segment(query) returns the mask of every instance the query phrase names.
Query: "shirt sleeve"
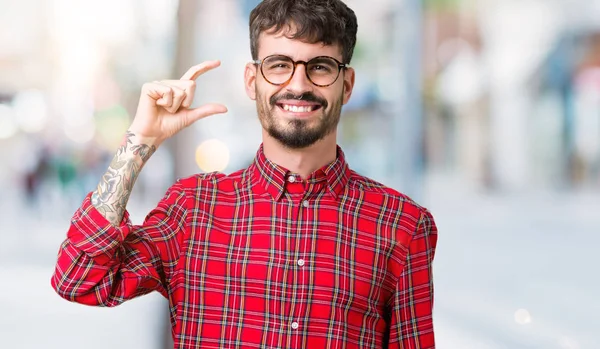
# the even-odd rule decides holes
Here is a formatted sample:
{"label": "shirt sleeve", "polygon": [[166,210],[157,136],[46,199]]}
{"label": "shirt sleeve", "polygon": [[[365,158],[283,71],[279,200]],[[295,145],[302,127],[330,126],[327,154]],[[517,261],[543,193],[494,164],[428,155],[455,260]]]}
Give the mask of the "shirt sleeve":
{"label": "shirt sleeve", "polygon": [[88,305],[115,306],[133,298],[155,290],[167,297],[170,278],[179,259],[180,241],[186,226],[187,210],[185,192],[178,183],[169,189],[157,206],[147,216],[143,224],[139,226],[132,225],[127,211],[120,226],[116,227],[110,224],[95,208],[91,203],[91,192],[85,199],[82,205],[74,214],[66,238],[60,248],[54,273],[51,279],[52,286],[60,296],[70,301]]}
{"label": "shirt sleeve", "polygon": [[421,215],[416,232],[409,244],[408,251],[403,271],[397,283],[391,302],[391,316],[388,348],[405,349],[426,349],[435,348],[434,332],[432,316],[433,300],[433,283],[432,266],[437,240],[437,228],[429,211],[425,210]]}

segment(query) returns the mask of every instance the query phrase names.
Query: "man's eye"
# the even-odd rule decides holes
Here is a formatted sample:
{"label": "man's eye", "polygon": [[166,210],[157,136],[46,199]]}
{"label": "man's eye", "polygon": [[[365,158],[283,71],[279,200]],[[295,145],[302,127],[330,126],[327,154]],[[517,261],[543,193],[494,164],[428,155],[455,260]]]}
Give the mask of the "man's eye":
{"label": "man's eye", "polygon": [[269,65],[269,69],[289,69],[290,65],[289,64],[284,62],[279,62],[281,63],[273,63]]}
{"label": "man's eye", "polygon": [[331,72],[332,70],[331,68],[325,65],[321,65],[318,64],[311,66],[311,70],[314,71],[324,73]]}

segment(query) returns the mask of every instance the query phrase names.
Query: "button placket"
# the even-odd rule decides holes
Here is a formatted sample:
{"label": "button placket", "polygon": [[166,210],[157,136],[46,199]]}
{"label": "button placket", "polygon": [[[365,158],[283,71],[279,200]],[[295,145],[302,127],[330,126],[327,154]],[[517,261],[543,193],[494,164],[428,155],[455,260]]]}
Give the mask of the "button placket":
{"label": "button placket", "polygon": [[[293,285],[294,293],[294,299],[298,300],[298,303],[293,312],[289,314],[291,318],[295,318],[302,317],[303,315],[305,305],[301,300],[308,296],[301,286],[298,290],[296,287],[300,285]],[[300,283],[305,282],[307,278],[306,271],[304,268],[306,265],[306,260],[298,257],[304,255],[303,249],[299,246],[301,250],[297,251],[295,263],[296,267],[294,273],[297,276]],[[310,188],[305,187],[304,196],[299,203],[301,207],[298,213],[299,218],[298,222],[302,222],[306,221],[307,216],[310,215],[310,210],[302,210],[310,208],[310,201],[307,199],[310,195]],[[298,330],[300,326],[297,321],[293,321],[290,325],[291,329]],[[301,224],[297,229],[305,229],[304,224]],[[297,178],[295,180],[297,184],[301,180]]]}

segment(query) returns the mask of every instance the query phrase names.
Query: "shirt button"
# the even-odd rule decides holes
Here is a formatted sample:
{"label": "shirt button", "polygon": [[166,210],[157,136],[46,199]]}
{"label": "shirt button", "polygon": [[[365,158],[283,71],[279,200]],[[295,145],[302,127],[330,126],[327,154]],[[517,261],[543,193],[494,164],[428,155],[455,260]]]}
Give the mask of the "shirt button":
{"label": "shirt button", "polygon": [[297,262],[298,266],[303,267],[305,264],[305,260],[301,259],[300,258]]}
{"label": "shirt button", "polygon": [[288,177],[288,181],[291,183],[294,183],[296,181],[296,177],[292,175]]}
{"label": "shirt button", "polygon": [[305,208],[309,206],[309,202],[308,200],[304,200],[302,203],[302,204]]}
{"label": "shirt button", "polygon": [[299,324],[297,322],[293,322],[291,326],[293,330],[294,329],[295,330],[299,328]]}

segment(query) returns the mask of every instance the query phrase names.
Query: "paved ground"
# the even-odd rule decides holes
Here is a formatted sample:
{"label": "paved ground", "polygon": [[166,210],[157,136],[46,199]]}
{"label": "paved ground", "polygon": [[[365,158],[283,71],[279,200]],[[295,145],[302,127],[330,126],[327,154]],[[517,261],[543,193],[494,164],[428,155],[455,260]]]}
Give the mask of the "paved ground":
{"label": "paved ground", "polygon": [[[436,289],[435,311],[438,349],[470,348],[481,349],[593,349],[600,348],[598,337],[600,306],[598,269],[600,260],[596,253],[600,244],[600,194],[578,194],[476,195],[451,186],[431,186],[423,202],[434,213],[440,232],[440,237],[435,265]],[[113,348],[140,348],[159,349],[166,302],[157,295],[146,296],[113,309],[100,309],[67,303],[54,294],[49,283],[57,249],[64,236],[74,203],[52,206],[53,210],[25,212],[19,201],[9,193],[0,200],[0,313],[0,348],[106,348],[106,339],[110,333]],[[139,206],[133,213],[134,220],[141,220],[147,208]]]}
{"label": "paved ground", "polygon": [[75,349],[85,348],[94,349],[107,348],[106,338],[112,338],[111,348],[134,348],[163,349],[157,344],[161,339],[160,335],[166,314],[166,301],[156,294],[141,298],[111,309],[88,307],[67,302],[59,297],[49,285],[58,248],[65,236],[70,216],[69,207],[52,206],[52,210],[45,212],[23,212],[18,204],[18,200],[5,200],[0,201],[3,215],[0,221],[0,290],[0,348],[21,349],[44,349],[48,348]]}
{"label": "paved ground", "polygon": [[544,193],[506,196],[471,196],[455,191],[431,200],[431,209],[436,215],[440,232],[439,248],[435,267],[436,287],[436,310],[440,348],[559,348],[563,349],[600,348],[598,333],[600,326],[600,301],[596,295],[600,285],[597,269],[600,263],[597,253],[600,242],[600,196],[591,194],[565,195]]}

